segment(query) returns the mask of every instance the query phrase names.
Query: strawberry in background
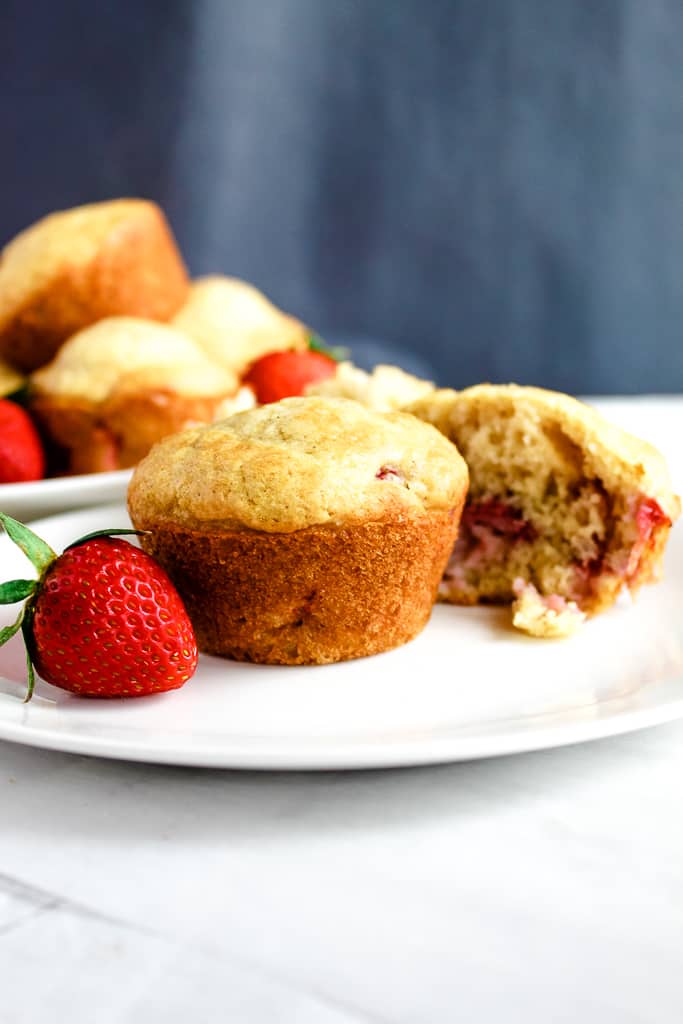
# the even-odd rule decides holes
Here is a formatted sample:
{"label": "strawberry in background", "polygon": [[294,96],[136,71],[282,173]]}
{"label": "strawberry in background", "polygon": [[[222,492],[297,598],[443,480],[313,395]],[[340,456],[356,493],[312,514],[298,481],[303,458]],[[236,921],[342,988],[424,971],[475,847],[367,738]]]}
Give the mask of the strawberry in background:
{"label": "strawberry in background", "polygon": [[347,355],[346,350],[338,348],[328,348],[316,334],[309,338],[309,346],[307,350],[290,350],[271,352],[252,363],[242,382],[248,384],[253,390],[259,405],[275,402],[288,397],[300,396],[304,394],[306,386],[316,381],[328,378],[335,374],[338,361]]}
{"label": "strawberry in background", "polygon": [[45,474],[45,456],[41,440],[35,427],[27,412],[22,407],[7,399],[0,399],[0,484],[41,480]]}

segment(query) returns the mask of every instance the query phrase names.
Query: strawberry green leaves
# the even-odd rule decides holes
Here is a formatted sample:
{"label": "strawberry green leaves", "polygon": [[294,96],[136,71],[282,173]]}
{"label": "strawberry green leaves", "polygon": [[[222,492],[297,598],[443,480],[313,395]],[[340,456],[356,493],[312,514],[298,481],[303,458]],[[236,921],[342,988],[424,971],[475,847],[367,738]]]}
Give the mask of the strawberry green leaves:
{"label": "strawberry green leaves", "polygon": [[341,346],[329,346],[317,333],[311,333],[308,339],[308,349],[326,356],[336,362],[340,362],[348,359],[350,354],[348,348]]}
{"label": "strawberry green leaves", "polygon": [[28,527],[0,511],[0,522],[10,538],[24,553],[41,575],[44,573],[57,556],[53,549],[34,533]]}
{"label": "strawberry green leaves", "polygon": [[0,646],[2,645],[14,636],[18,631],[21,628],[24,616],[24,609],[22,609],[16,621],[12,624],[1,629],[0,630]]}
{"label": "strawberry green leaves", "polygon": [[0,584],[0,604],[12,604],[25,599],[31,595],[36,589],[36,580],[29,580],[19,579]]}
{"label": "strawberry green leaves", "polygon": [[5,514],[0,512],[0,521],[10,539],[20,548],[39,573],[39,580],[16,579],[0,584],[0,604],[12,604],[22,600],[26,601],[15,622],[10,625],[0,629],[0,647],[21,629],[23,634],[26,650],[27,676],[28,683],[26,696],[24,702],[30,701],[35,687],[35,675],[31,656],[32,642],[31,626],[34,600],[39,593],[42,579],[57,557],[52,548],[25,525]]}

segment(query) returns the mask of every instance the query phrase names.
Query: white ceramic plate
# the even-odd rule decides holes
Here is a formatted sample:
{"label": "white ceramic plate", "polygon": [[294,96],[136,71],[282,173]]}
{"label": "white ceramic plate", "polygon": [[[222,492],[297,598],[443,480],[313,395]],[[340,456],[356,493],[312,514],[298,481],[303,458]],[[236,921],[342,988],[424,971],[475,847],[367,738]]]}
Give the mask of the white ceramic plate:
{"label": "white ceramic plate", "polygon": [[132,469],[112,472],[55,478],[26,483],[0,484],[0,511],[26,522],[72,509],[90,507],[125,500],[128,483],[132,474]]}
{"label": "white ceramic plate", "polygon": [[[0,738],[51,749],[134,760],[202,766],[272,769],[333,769],[406,765],[469,759],[556,746],[622,733],[683,716],[683,533],[674,531],[668,552],[666,580],[657,587],[645,588],[634,607],[628,600],[593,621],[569,641],[537,641],[511,630],[506,610],[439,606],[423,635],[401,649],[375,657],[330,666],[288,668],[244,665],[202,656],[196,676],[179,691],[166,695],[110,702],[80,699],[39,682],[33,702],[23,705],[25,670],[22,643],[16,636],[0,652]],[[57,549],[92,529],[129,524],[123,506],[60,515],[36,524],[37,530]],[[4,537],[0,539],[2,579],[27,575],[24,557]],[[0,608],[0,625],[16,618],[16,608]]]}

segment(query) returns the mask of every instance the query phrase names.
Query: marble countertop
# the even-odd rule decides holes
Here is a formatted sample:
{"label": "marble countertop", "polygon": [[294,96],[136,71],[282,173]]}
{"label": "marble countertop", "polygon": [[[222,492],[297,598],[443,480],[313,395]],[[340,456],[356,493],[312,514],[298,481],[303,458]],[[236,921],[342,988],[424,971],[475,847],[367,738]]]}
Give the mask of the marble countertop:
{"label": "marble countertop", "polygon": [[[683,1017],[683,813],[683,721],[620,737],[552,751],[438,767],[357,773],[263,774],[152,766],[82,757],[0,743],[0,982],[0,1024],[232,1022],[294,1024],[431,1024],[444,1021],[493,1024],[679,1024]],[[657,417],[648,410],[648,436],[669,433],[674,412],[683,421],[683,401],[657,403]]]}
{"label": "marble countertop", "polygon": [[443,767],[348,774],[263,775],[125,764],[0,744],[1,833],[0,914],[2,999],[0,1021],[143,1022],[229,1021],[333,1024],[436,1021],[621,1024],[679,1024],[683,1016],[683,817],[680,812],[683,771],[683,722],[631,735],[555,751]]}

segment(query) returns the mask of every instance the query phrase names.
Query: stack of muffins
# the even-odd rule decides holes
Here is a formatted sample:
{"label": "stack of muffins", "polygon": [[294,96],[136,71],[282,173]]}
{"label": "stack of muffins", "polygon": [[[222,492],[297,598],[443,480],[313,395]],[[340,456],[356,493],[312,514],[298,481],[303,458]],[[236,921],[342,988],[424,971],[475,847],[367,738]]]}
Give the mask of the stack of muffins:
{"label": "stack of muffins", "polygon": [[[281,311],[251,284],[218,274],[190,281],[172,231],[158,205],[142,199],[119,199],[53,213],[22,232],[3,249],[0,261],[0,396],[26,388],[27,407],[41,433],[47,452],[48,476],[88,473],[133,467],[158,439],[195,423],[209,422],[257,404],[247,380],[249,368],[264,355],[286,351],[305,352],[312,334],[300,320]],[[394,367],[380,367],[371,376],[345,362],[320,393],[354,397],[377,409],[399,408],[434,388]]]}
{"label": "stack of muffins", "polygon": [[239,384],[250,363],[265,352],[306,347],[309,332],[301,322],[279,310],[251,285],[222,275],[190,281],[173,234],[161,210],[151,201],[123,198],[53,213],[24,231],[4,248],[0,262],[0,394],[8,394],[27,384],[28,408],[45,439],[50,475],[97,472],[133,466],[159,438],[194,423],[207,422],[254,403],[253,395]]}

